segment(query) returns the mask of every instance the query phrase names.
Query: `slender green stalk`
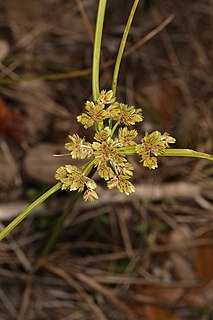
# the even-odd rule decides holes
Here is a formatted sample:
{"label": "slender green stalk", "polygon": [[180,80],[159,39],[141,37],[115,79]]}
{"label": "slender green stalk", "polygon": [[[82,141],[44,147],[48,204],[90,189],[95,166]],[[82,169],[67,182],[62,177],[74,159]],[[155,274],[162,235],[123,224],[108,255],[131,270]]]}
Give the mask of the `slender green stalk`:
{"label": "slender green stalk", "polygon": [[95,159],[91,159],[93,160],[88,161],[85,165],[81,167],[81,169],[86,176],[88,173],[93,167],[95,163]]}
{"label": "slender green stalk", "polygon": [[[189,149],[176,149],[168,148],[161,154],[158,156],[169,157],[191,157],[200,158],[208,160],[213,161],[213,155],[196,151]],[[127,155],[137,155],[137,153],[135,150],[135,146],[125,146],[127,147],[123,147],[119,148],[119,152],[120,151]]]}
{"label": "slender green stalk", "polygon": [[124,32],[122,38],[117,56],[113,75],[112,86],[113,95],[115,96],[116,94],[118,77],[120,66],[122,58],[126,43],[129,32],[135,12],[139,2],[139,0],[135,0],[132,7]]}
{"label": "slender green stalk", "polygon": [[166,157],[170,156],[185,157],[193,157],[205,159],[212,161],[213,161],[213,157],[212,155],[200,152],[189,149],[166,149],[166,151],[160,156],[166,156]]}
{"label": "slender green stalk", "polygon": [[99,75],[100,63],[101,47],[103,28],[104,21],[106,6],[107,0],[99,0],[99,3],[97,15],[96,26],[94,42],[93,56],[92,77],[92,87],[93,101],[97,101],[100,92],[99,85]]}
{"label": "slender green stalk", "polygon": [[35,81],[39,80],[50,81],[64,79],[68,79],[80,77],[87,76],[91,74],[91,68],[86,68],[86,69],[70,71],[71,72],[56,73],[44,75],[38,76],[40,75],[34,76],[18,77],[17,79],[13,79],[8,77],[1,79],[0,80],[0,84],[14,84],[24,82]]}
{"label": "slender green stalk", "polygon": [[120,119],[119,121],[117,121],[112,129],[111,134],[111,138],[112,138],[115,132],[115,131],[120,123]]}
{"label": "slender green stalk", "polygon": [[51,188],[42,195],[37,199],[27,208],[12,221],[9,225],[4,228],[2,232],[0,232],[0,241],[6,237],[17,225],[31,213],[33,209],[42,203],[53,194],[61,188],[61,183],[59,182]]}

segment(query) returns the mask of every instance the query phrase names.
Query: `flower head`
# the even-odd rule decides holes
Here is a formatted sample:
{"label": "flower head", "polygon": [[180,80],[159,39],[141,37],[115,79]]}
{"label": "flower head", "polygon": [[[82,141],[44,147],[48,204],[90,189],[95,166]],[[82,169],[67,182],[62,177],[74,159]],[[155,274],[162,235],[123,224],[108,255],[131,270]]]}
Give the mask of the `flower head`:
{"label": "flower head", "polygon": [[135,187],[133,185],[126,177],[121,175],[117,176],[115,175],[114,177],[107,182],[107,186],[109,189],[113,189],[116,188],[121,192],[126,194],[127,195],[135,191]]}
{"label": "flower head", "polygon": [[104,105],[102,104],[95,104],[95,103],[91,101],[87,101],[85,107],[87,113],[83,113],[79,116],[77,118],[78,122],[82,123],[82,124],[86,129],[90,127],[95,124],[103,125],[103,121],[107,118],[107,113],[105,109],[104,111]]}
{"label": "flower head", "polygon": [[100,131],[96,132],[94,138],[96,141],[101,142],[105,141],[106,140],[110,137],[111,133],[111,130],[108,126],[106,127]]}
{"label": "flower head", "polygon": [[98,197],[95,191],[94,190],[97,186],[94,180],[91,179],[85,175],[83,171],[79,168],[75,166],[70,165],[67,165],[60,167],[56,170],[56,174],[55,175],[56,179],[61,181],[62,185],[61,189],[67,189],[71,191],[76,191],[81,192],[86,188],[89,194],[90,191],[90,197],[88,197],[88,200],[92,201],[91,200],[92,195],[94,195],[94,199]]}
{"label": "flower head", "polygon": [[122,123],[127,126],[131,125],[135,125],[136,122],[141,122],[143,119],[142,115],[142,111],[139,107],[137,110],[134,106],[128,106],[127,104],[115,102],[107,109],[109,119],[110,118],[116,121],[120,121],[120,123]]}
{"label": "flower head", "polygon": [[76,134],[72,134],[74,135],[69,135],[69,139],[72,141],[65,144],[65,149],[71,152],[70,153],[70,154],[73,159],[82,159],[91,157],[93,153],[92,146],[89,142],[85,142],[85,138],[81,138]]}
{"label": "flower head", "polygon": [[128,130],[127,127],[123,127],[125,128],[119,128],[118,135],[118,140],[121,146],[122,147],[134,145],[137,144],[134,141],[134,140],[138,134],[136,130]]}
{"label": "flower head", "polygon": [[102,90],[96,102],[91,101],[87,101],[85,105],[85,112],[76,118],[86,129],[94,125],[95,127],[94,141],[90,143],[85,141],[85,137],[81,138],[77,133],[69,136],[70,141],[65,144],[65,148],[70,152],[70,156],[75,159],[90,159],[82,168],[70,165],[66,165],[61,167],[56,170],[56,179],[61,181],[62,189],[67,189],[71,191],[77,190],[79,192],[83,192],[83,200],[91,202],[98,198],[96,191],[96,182],[86,175],[92,167],[96,167],[99,176],[105,180],[109,189],[116,188],[127,195],[135,191],[135,187],[130,181],[133,175],[134,167],[127,159],[127,155],[133,155],[136,153],[140,155],[144,166],[154,170],[158,166],[156,157],[160,155],[168,148],[170,143],[174,143],[176,140],[167,133],[161,134],[158,130],[151,133],[146,133],[140,144],[136,144],[135,139],[138,133],[135,129],[129,130],[128,126],[133,125],[143,120],[142,110],[126,104],[117,102],[113,94],[112,90]]}
{"label": "flower head", "polygon": [[153,169],[157,168],[157,158],[152,156],[152,155],[157,156],[161,155],[169,146],[169,143],[174,143],[175,141],[176,140],[167,133],[162,134],[158,131],[155,131],[151,133],[150,134],[146,132],[146,133],[140,144],[136,146],[136,152],[143,157],[142,158],[141,162],[142,161],[144,166],[151,168],[149,169]]}
{"label": "flower head", "polygon": [[111,90],[110,89],[107,93],[106,90],[102,90],[100,93],[100,94],[98,98],[97,102],[101,104],[110,104],[116,100],[116,98],[113,98],[113,91]]}
{"label": "flower head", "polygon": [[86,201],[92,202],[96,199],[98,199],[98,196],[96,192],[92,189],[88,189],[84,192],[83,196],[83,200]]}
{"label": "flower head", "polygon": [[145,167],[148,167],[150,169],[156,169],[158,166],[157,162],[157,158],[156,157],[146,156],[145,158],[145,155],[142,159],[144,168]]}

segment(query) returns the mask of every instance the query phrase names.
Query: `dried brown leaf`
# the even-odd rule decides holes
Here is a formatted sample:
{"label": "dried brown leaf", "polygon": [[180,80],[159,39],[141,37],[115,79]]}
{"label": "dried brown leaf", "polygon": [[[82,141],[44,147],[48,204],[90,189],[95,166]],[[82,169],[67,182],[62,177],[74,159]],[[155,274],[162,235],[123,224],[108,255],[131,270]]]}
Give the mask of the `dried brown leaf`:
{"label": "dried brown leaf", "polygon": [[181,320],[181,318],[180,318],[170,311],[165,307],[156,305],[148,304],[144,306],[144,312],[147,320]]}
{"label": "dried brown leaf", "polygon": [[[194,249],[194,261],[197,273],[198,273],[199,277],[207,283],[209,283],[213,278],[213,246],[212,244],[208,244],[210,245],[202,246],[198,247]],[[212,238],[213,234],[212,232],[207,233],[209,234],[205,234],[200,238],[207,237]]]}
{"label": "dried brown leaf", "polygon": [[27,132],[25,124],[25,119],[21,114],[17,108],[9,108],[1,99],[0,101],[0,137],[5,138],[3,139],[11,138],[15,140],[20,143],[25,141],[27,136]]}

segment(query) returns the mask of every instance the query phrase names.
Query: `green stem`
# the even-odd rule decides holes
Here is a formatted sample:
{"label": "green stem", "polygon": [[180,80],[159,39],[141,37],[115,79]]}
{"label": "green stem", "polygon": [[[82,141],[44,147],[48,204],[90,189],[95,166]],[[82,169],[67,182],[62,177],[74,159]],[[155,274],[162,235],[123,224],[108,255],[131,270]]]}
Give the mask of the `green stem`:
{"label": "green stem", "polygon": [[127,146],[118,148],[119,152],[120,151],[125,155],[138,155],[136,151],[135,150],[135,145],[130,145],[132,146]]}
{"label": "green stem", "polygon": [[169,156],[186,157],[195,157],[205,159],[212,161],[213,161],[213,155],[208,154],[196,151],[189,149],[166,149],[166,151],[160,156]]}
{"label": "green stem", "polygon": [[112,89],[114,97],[115,97],[117,88],[117,84],[119,71],[122,58],[126,43],[129,32],[132,22],[139,0],[135,0],[130,13],[122,38],[117,56],[116,60],[115,65],[113,76],[112,85]]}
{"label": "green stem", "polygon": [[[208,160],[213,161],[213,155],[196,151],[189,149],[176,149],[168,148],[160,155],[159,156],[169,157],[173,156],[174,157],[191,157],[200,158]],[[123,147],[119,148],[119,151],[123,152],[126,155],[137,155],[137,153],[135,150],[135,146],[125,146],[127,147]]]}
{"label": "green stem", "polygon": [[88,161],[85,165],[81,167],[81,169],[86,176],[87,174],[91,169],[95,163],[95,159],[91,159],[93,160]]}
{"label": "green stem", "polygon": [[94,42],[93,56],[92,77],[92,87],[93,101],[97,101],[100,92],[99,85],[99,74],[100,64],[101,46],[103,29],[104,19],[106,7],[107,0],[99,0],[99,3],[97,15],[96,26]]}
{"label": "green stem", "polygon": [[51,188],[37,199],[12,221],[9,225],[4,228],[2,232],[0,232],[0,241],[6,237],[18,224],[30,214],[33,209],[42,203],[53,194],[61,188],[61,183],[59,182]]}
{"label": "green stem", "polygon": [[111,138],[112,138],[115,132],[115,131],[120,123],[120,119],[119,121],[117,121],[112,129],[111,134]]}

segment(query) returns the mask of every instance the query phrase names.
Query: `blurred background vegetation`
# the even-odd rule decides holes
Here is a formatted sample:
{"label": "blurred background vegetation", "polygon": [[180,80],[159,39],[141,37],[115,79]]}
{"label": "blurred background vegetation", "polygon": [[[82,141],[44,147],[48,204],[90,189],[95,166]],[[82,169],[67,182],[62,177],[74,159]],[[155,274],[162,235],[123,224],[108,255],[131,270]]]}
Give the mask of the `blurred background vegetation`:
{"label": "blurred background vegetation", "polygon": [[[0,245],[0,319],[55,320],[115,320],[135,319],[156,320],[212,319],[213,287],[213,167],[208,161],[195,159],[162,158],[158,170],[152,171],[141,167],[134,158],[136,192],[128,197],[116,192],[107,190],[103,184],[99,188],[100,200],[92,204],[78,203],[66,222],[63,233],[53,252],[46,257],[40,258],[40,254],[58,219],[66,208],[70,193],[60,192],[40,207]],[[64,152],[63,146],[69,133],[77,133],[90,139],[89,133],[82,128],[75,118],[83,110],[85,101],[91,98],[91,66],[94,30],[98,0],[5,0],[0,3],[0,222],[2,228],[55,182],[54,173],[57,167],[67,162],[67,158],[52,156]],[[167,131],[177,139],[176,147],[193,149],[209,153],[213,152],[213,37],[213,0],[185,0],[149,0],[140,2],[130,33],[126,50],[132,53],[124,58],[119,78],[117,99],[143,108],[145,121],[137,127],[142,136],[147,131]],[[113,64],[133,0],[108,0],[102,51],[101,88],[110,89]],[[166,26],[162,25],[168,17],[171,21]],[[133,50],[135,44],[139,44],[137,50]]]}

